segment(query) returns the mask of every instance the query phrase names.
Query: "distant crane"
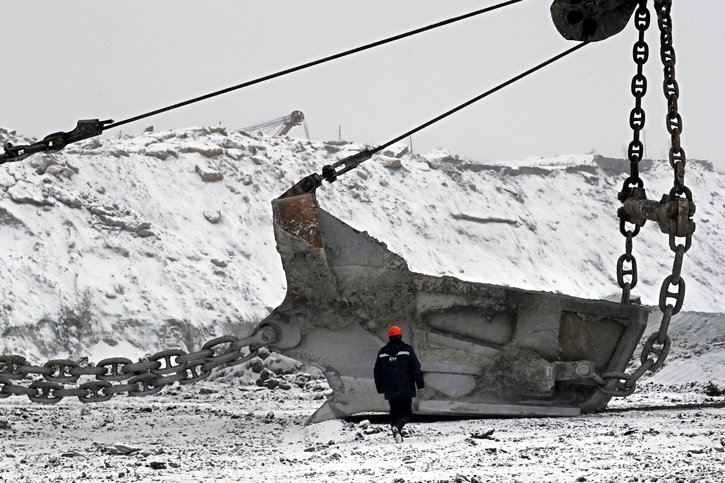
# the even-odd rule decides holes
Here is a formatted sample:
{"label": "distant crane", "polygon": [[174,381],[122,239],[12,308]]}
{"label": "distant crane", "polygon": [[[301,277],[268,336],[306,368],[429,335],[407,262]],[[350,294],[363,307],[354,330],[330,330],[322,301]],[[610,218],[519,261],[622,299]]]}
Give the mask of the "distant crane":
{"label": "distant crane", "polygon": [[305,130],[306,135],[309,141],[309,134],[305,120],[304,114],[298,110],[294,110],[289,115],[267,121],[243,128],[242,131],[259,131],[276,136],[281,136],[285,135],[295,126],[302,124]]}

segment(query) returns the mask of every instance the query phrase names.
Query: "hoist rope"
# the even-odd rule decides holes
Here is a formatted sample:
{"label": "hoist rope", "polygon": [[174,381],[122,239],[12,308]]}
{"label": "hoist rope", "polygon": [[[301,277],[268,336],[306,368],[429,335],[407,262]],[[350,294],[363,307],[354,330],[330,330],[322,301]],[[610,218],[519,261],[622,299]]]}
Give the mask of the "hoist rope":
{"label": "hoist rope", "polygon": [[425,128],[471,105],[496,92],[553,63],[576,51],[586,45],[588,42],[583,42],[567,50],[512,78],[485,92],[450,110],[387,142],[379,147],[380,150],[384,149],[389,146],[416,133]]}
{"label": "hoist rope", "polygon": [[588,42],[583,42],[543,62],[481,94],[410,130],[400,135],[381,145],[367,149],[353,156],[340,160],[330,166],[333,170],[342,165],[347,165],[339,171],[328,171],[328,176],[322,175],[329,181],[333,181],[338,176],[354,168],[374,154],[426,128],[502,89],[559,60],[578,50],[588,44]]}
{"label": "hoist rope", "polygon": [[315,66],[354,54],[438,28],[493,11],[497,9],[521,2],[522,0],[510,0],[474,11],[400,34],[309,62],[236,85],[174,104],[106,125],[103,130],[110,129],[189,105],[198,102],[286,75]]}

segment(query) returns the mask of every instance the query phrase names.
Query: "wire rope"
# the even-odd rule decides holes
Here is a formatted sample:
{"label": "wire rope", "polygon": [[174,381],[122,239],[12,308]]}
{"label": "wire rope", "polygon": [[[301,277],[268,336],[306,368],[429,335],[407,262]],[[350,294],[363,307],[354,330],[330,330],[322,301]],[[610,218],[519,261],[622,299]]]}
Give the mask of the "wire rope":
{"label": "wire rope", "polygon": [[339,166],[346,165],[342,170],[333,172],[329,171],[329,176],[325,176],[326,179],[333,180],[338,176],[354,168],[361,163],[368,159],[374,154],[426,128],[477,102],[502,89],[553,63],[573,53],[588,44],[588,42],[583,42],[529,69],[522,73],[511,78],[479,95],[412,129],[400,135],[381,145],[368,149],[339,161],[330,166],[334,169]]}
{"label": "wire rope", "polygon": [[104,131],[179,108],[224,94],[296,72],[357,53],[438,28],[445,26],[524,1],[522,0],[509,0],[504,2],[454,17],[432,24],[396,35],[335,54],[267,75],[213,92],[164,107],[109,124],[103,127]]}

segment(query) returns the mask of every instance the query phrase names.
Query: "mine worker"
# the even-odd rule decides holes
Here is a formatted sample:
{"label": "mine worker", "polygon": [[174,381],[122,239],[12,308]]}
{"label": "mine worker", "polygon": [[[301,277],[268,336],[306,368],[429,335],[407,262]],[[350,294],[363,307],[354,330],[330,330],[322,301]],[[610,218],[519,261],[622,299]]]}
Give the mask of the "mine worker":
{"label": "mine worker", "polygon": [[402,442],[403,438],[401,431],[412,415],[412,398],[416,396],[416,385],[418,389],[424,388],[424,380],[419,361],[412,347],[402,341],[402,330],[397,326],[393,325],[388,330],[389,343],[379,350],[374,369],[374,376],[377,392],[384,394],[389,403],[391,430],[396,442]]}

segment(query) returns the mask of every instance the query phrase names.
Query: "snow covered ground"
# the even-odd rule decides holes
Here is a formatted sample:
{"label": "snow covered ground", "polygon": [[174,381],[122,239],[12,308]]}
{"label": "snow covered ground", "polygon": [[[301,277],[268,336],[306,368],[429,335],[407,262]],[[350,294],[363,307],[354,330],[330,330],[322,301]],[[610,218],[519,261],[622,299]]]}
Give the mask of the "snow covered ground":
{"label": "snow covered ground", "polygon": [[408,436],[402,444],[395,444],[382,417],[360,418],[350,421],[337,420],[306,426],[304,421],[320,403],[321,392],[295,387],[288,391],[264,389],[234,381],[206,382],[146,398],[117,397],[107,403],[87,406],[69,399],[51,407],[31,404],[26,400],[11,398],[0,402],[0,481],[14,482],[98,481],[159,482],[387,482],[722,482],[725,474],[725,397],[707,397],[700,386],[666,387],[654,384],[645,385],[635,396],[616,403],[605,413],[574,418],[427,420],[411,422]]}
{"label": "snow covered ground", "polygon": [[[394,445],[380,417],[304,425],[326,394],[325,380],[295,381],[297,374],[288,375],[290,389],[258,387],[252,374],[225,370],[198,386],[170,387],[157,396],[141,398],[114,397],[110,402],[88,406],[68,397],[55,406],[34,405],[18,395],[0,401],[0,481],[370,481],[377,482],[458,481],[724,481],[723,397],[709,397],[703,391],[708,381],[725,385],[724,276],[725,178],[705,162],[690,162],[687,177],[698,204],[696,243],[686,257],[683,275],[688,284],[685,311],[672,322],[673,351],[663,371],[645,377],[634,396],[611,403],[609,412],[577,418],[417,421],[404,444]],[[283,299],[286,287],[273,236],[269,202],[300,178],[363,147],[345,142],[316,142],[263,136],[218,128],[193,128],[128,137],[92,139],[54,155],[41,155],[0,168],[0,354],[19,353],[35,363],[58,357],[130,357],[176,347],[191,351],[210,338],[226,334],[243,335]],[[399,145],[318,192],[322,206],[354,227],[368,231],[420,272],[593,298],[616,298],[615,264],[625,246],[616,219],[617,195],[627,163],[585,155],[503,162],[465,160],[443,150],[423,156],[406,154]],[[671,270],[672,256],[665,237],[649,224],[634,241],[641,279],[635,292],[647,304],[656,304],[662,278]],[[666,161],[641,170],[652,199],[669,190],[672,174]],[[645,333],[657,329],[654,317]]]}

